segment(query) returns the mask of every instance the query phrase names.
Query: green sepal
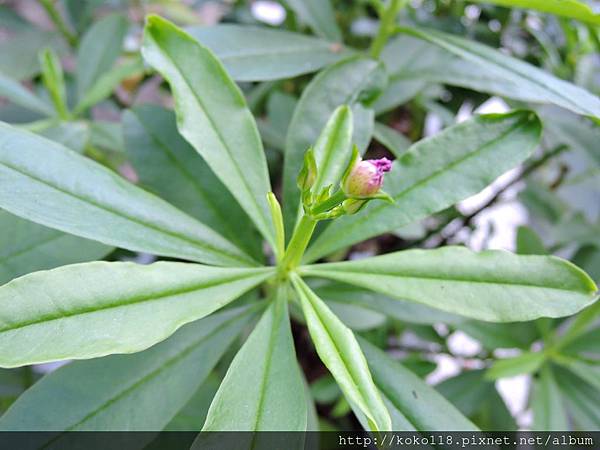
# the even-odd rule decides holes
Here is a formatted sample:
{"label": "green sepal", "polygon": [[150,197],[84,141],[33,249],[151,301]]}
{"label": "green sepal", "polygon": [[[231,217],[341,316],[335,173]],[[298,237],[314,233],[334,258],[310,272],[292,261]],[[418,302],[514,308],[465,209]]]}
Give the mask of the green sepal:
{"label": "green sepal", "polygon": [[298,176],[297,181],[298,188],[300,189],[303,194],[310,190],[313,186],[316,180],[317,176],[317,166],[314,154],[313,148],[311,147],[305,152],[304,157],[304,163],[302,168]]}
{"label": "green sepal", "polygon": [[350,174],[355,165],[361,161],[362,159],[358,148],[356,144],[354,144],[350,161],[342,177],[341,181],[340,186],[343,186],[345,183],[347,178]]}

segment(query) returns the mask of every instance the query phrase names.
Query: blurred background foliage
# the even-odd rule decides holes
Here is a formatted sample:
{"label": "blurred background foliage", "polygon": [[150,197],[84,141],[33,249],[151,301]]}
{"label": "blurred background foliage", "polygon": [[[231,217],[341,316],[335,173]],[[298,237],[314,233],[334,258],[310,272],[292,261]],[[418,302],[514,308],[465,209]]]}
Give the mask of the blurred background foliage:
{"label": "blurred background foliage", "polygon": [[[172,107],[168,87],[142,64],[139,51],[144,16],[155,12],[187,27],[230,23],[280,29],[316,36],[328,44],[330,60],[307,60],[318,69],[357,49],[367,49],[378,27],[373,1],[333,0],[331,10],[311,1],[119,0],[0,0],[0,119],[44,135],[94,159],[151,190],[159,190],[136,170],[140,155],[127,146],[132,118],[123,112],[146,103]],[[598,303],[574,318],[507,324],[482,323],[411,305],[385,313],[386,297],[340,285],[322,284],[316,290],[350,327],[403,362],[406,367],[432,384],[482,429],[600,429],[600,308]],[[432,248],[448,244],[463,244],[475,249],[504,248],[522,254],[553,254],[570,259],[600,281],[600,128],[590,121],[555,107],[536,107],[544,123],[543,143],[532,160],[504,175],[483,192],[421,222],[344,250],[330,259],[354,258],[415,247]],[[390,43],[401,47],[401,56],[384,51],[381,57],[393,74],[389,89],[376,101],[377,120],[368,156],[396,156],[412,143],[480,112],[503,112],[523,104],[494,94],[499,88],[467,64],[453,64],[438,48],[404,36]],[[600,95],[600,29],[595,25],[533,11],[458,0],[412,0],[402,14],[401,21],[442,30],[485,43]],[[93,259],[152,261],[153,257],[109,248],[32,224],[0,210],[0,284],[32,271]],[[279,189],[287,130],[300,96],[313,75],[302,75],[263,82],[239,81],[256,116],[265,145],[274,186]],[[320,415],[321,429],[349,429],[359,426],[335,382],[318,359],[303,326],[297,322],[294,331],[298,352]],[[200,425],[220,379],[215,373],[167,428],[175,431]],[[4,411],[17,396],[52,366],[0,371],[0,411]],[[224,53],[244,50],[245,39],[211,43]],[[143,107],[149,117],[160,117],[160,113]],[[217,373],[227,367],[226,357]],[[596,9],[600,2],[587,2]]]}

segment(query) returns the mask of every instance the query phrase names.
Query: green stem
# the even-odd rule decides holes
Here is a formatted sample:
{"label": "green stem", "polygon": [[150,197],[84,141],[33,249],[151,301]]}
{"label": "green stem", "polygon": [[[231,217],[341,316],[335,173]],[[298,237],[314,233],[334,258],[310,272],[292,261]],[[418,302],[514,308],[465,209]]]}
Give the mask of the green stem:
{"label": "green stem", "polygon": [[317,221],[313,219],[309,216],[304,214],[301,219],[296,228],[289,243],[283,258],[279,266],[280,276],[285,277],[289,271],[293,269],[299,265],[317,224]]}
{"label": "green stem", "polygon": [[56,7],[53,0],[38,0],[55,25],[57,29],[63,36],[67,41],[71,47],[75,47],[77,44],[77,36],[69,30],[69,28],[63,19]]}
{"label": "green stem", "polygon": [[310,210],[313,215],[317,215],[328,211],[337,206],[344,201],[347,197],[342,190],[338,190],[337,192],[333,194],[330,198],[316,205]]}
{"label": "green stem", "polygon": [[395,31],[395,26],[396,18],[401,9],[406,5],[408,0],[391,0],[380,19],[380,26],[377,34],[370,48],[370,54],[374,59],[378,59],[389,38]]}

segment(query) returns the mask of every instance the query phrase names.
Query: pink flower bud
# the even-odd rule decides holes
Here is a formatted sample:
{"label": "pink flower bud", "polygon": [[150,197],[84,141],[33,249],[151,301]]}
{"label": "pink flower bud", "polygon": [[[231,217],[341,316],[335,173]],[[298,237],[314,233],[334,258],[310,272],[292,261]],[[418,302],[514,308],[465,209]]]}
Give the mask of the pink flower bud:
{"label": "pink flower bud", "polygon": [[352,167],[343,181],[342,187],[345,194],[351,198],[367,198],[373,196],[378,193],[383,184],[384,174],[391,170],[392,162],[386,158],[375,160],[363,160],[358,158],[354,163]]}

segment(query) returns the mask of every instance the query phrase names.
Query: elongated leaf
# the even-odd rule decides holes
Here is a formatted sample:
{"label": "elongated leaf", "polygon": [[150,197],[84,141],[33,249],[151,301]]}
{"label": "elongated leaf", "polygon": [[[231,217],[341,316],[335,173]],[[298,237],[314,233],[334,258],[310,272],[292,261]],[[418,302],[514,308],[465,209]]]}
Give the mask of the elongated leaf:
{"label": "elongated leaf", "polygon": [[594,364],[588,363],[578,359],[565,357],[559,356],[561,357],[556,358],[557,362],[567,368],[572,372],[584,380],[596,389],[600,391],[600,362]]}
{"label": "elongated leaf", "polygon": [[297,14],[301,21],[305,23],[318,35],[336,41],[340,41],[342,37],[340,30],[336,23],[334,11],[330,0],[284,0],[287,5]]}
{"label": "elongated leaf", "polygon": [[522,321],[543,317],[559,317],[571,315],[594,302],[597,297],[595,284],[585,273],[570,263],[555,257],[535,256],[518,256],[502,251],[486,251],[479,253],[460,247],[446,247],[434,250],[411,250],[355,261],[307,266],[301,269],[301,274],[322,277],[360,286],[395,298],[417,302],[453,313],[482,320],[495,322]]}
{"label": "elongated leaf", "polygon": [[[212,316],[184,327],[166,341],[146,351],[133,355],[115,355],[99,359],[73,362],[44,377],[24,394],[19,399],[0,420],[0,431],[32,430],[39,431],[112,431],[161,430],[184,405],[202,383],[252,315],[248,308],[235,308]],[[61,404],[61,414],[56,414],[56,404]]]}
{"label": "elongated leaf", "polygon": [[209,50],[201,45],[190,36],[169,22],[157,16],[150,16],[147,21],[142,52],[144,59],[169,81],[175,97],[179,131],[202,156],[252,219],[267,241],[274,247],[274,232],[266,199],[266,195],[271,189],[265,156],[255,122],[239,89],[230,78],[221,64]]}
{"label": "elongated leaf", "polygon": [[335,378],[349,402],[367,416],[370,428],[374,430],[383,431],[391,430],[392,423],[388,412],[377,389],[374,384],[365,358],[351,330],[346,327],[331,311],[325,304],[297,275],[293,275],[292,280],[301,304],[313,342],[321,359]]}
{"label": "elongated leaf", "polygon": [[527,374],[535,372],[541,367],[545,360],[545,354],[542,352],[526,352],[516,357],[498,360],[493,365],[486,373],[486,378],[489,380],[495,380],[501,378],[508,378],[523,374]]}
{"label": "elongated leaf", "polygon": [[401,156],[411,146],[411,141],[398,131],[381,123],[377,122],[376,121],[374,131],[374,138],[387,148],[397,158]]}
{"label": "elongated leaf", "polygon": [[305,151],[315,143],[327,122],[337,107],[345,104],[352,107],[354,120],[353,136],[352,141],[363,151],[371,140],[374,116],[368,107],[382,90],[385,83],[385,72],[381,64],[367,58],[357,57],[341,61],[323,71],[315,77],[303,92],[295,111],[287,134],[284,167],[284,214],[286,230],[291,231],[296,217],[300,195],[296,185],[296,178],[301,168]]}
{"label": "elongated leaf", "polygon": [[307,409],[304,397],[304,387],[296,361],[287,308],[287,298],[279,297],[273,302],[234,359],[211,405],[203,431],[306,431],[307,421]]}
{"label": "elongated leaf", "polygon": [[264,81],[289,78],[308,73],[314,72],[327,65],[335,62],[351,53],[338,44],[297,33],[267,28],[229,24],[223,24],[204,28],[199,26],[187,28],[188,33],[203,45],[209,48],[221,61],[232,78],[239,81]]}
{"label": "elongated leaf", "polygon": [[261,249],[259,237],[248,218],[232,196],[197,153],[178,133],[174,114],[157,106],[143,105],[126,112],[123,119],[123,127],[127,154],[136,171],[142,185],[177,207],[193,216],[248,251],[253,255],[260,255]]}
{"label": "elongated leaf", "polygon": [[541,371],[539,376],[535,383],[533,388],[531,405],[534,413],[534,419],[533,430],[538,431],[564,431],[569,430],[569,426],[564,404],[561,395],[560,391],[550,366],[544,366]]}
{"label": "elongated leaf", "polygon": [[105,17],[94,24],[86,33],[80,43],[77,54],[77,97],[81,100],[95,83],[102,76],[112,67],[122,50],[123,41],[126,35],[128,23],[124,17],[116,14],[112,14]]}
{"label": "elongated leaf", "polygon": [[368,238],[402,227],[448,207],[461,200],[479,192],[495,179],[527,158],[539,142],[541,127],[539,121],[532,113],[521,111],[504,115],[483,115],[447,129],[435,136],[418,142],[394,162],[391,173],[386,175],[384,188],[395,200],[394,204],[383,202],[372,202],[359,214],[340,218],[325,230],[308,250],[304,260],[311,261]]}
{"label": "elongated leaf", "polygon": [[129,263],[94,262],[60,267],[54,270],[33,273],[12,281],[0,288],[0,367],[9,367],[65,359],[87,359],[115,353],[130,353],[140,351],[168,337],[184,324],[202,318],[232,301],[270,276],[271,269],[238,269],[209,267],[193,264],[161,262],[146,266]]}
{"label": "elongated leaf", "polygon": [[36,133],[62,145],[78,153],[83,153],[91,138],[91,128],[88,122],[82,121],[65,121],[63,122],[53,123],[48,127],[38,131]]}
{"label": "elongated leaf", "polygon": [[0,260],[0,286],[12,279],[30,272],[52,268],[63,265],[100,259],[112,251],[112,248],[96,242],[80,238],[41,226],[14,216],[0,209]]}
{"label": "elongated leaf", "polygon": [[554,372],[562,397],[564,404],[566,404],[568,413],[574,424],[574,430],[595,430],[600,428],[600,392],[595,388],[587,383],[579,377],[568,371],[559,367],[555,367]]}
{"label": "elongated leaf", "polygon": [[378,312],[388,317],[405,322],[419,324],[431,325],[436,323],[457,324],[465,322],[464,318],[436,309],[420,304],[412,302],[400,300],[368,290],[359,288],[348,284],[340,283],[328,283],[315,288],[315,293],[321,298],[329,303],[343,304],[350,305]]}
{"label": "elongated leaf", "polygon": [[139,251],[194,260],[219,265],[244,265],[253,263],[244,253],[214,231],[160,199],[136,187],[102,166],[56,143],[5,124],[0,123],[0,206],[16,215],[52,228],[112,245]]}
{"label": "elongated leaf", "polygon": [[79,114],[110,96],[119,84],[124,80],[135,75],[142,75],[144,68],[140,57],[118,66],[100,75],[93,85],[83,95],[74,109],[74,114]]}
{"label": "elongated leaf", "polygon": [[[431,29],[401,28],[403,32],[431,43],[458,57],[461,61],[453,61],[454,64],[462,64],[462,59],[468,64],[472,64],[478,70],[469,72],[470,76],[458,77],[454,79],[448,75],[451,71],[445,67],[441,76],[448,77],[445,81],[451,84],[484,91],[517,99],[531,102],[557,105],[579,114],[594,117],[600,117],[600,99],[586,91],[568,82],[561,80],[542,70],[520,60],[506,55],[485,45],[450,34]],[[479,72],[479,76],[472,75]]]}
{"label": "elongated leaf", "polygon": [[15,104],[47,116],[53,115],[53,110],[48,104],[41,100],[34,94],[18,82],[4,75],[0,71],[0,96]]}
{"label": "elongated leaf", "polygon": [[473,0],[476,2],[493,4],[501,6],[531,9],[564,17],[578,20],[595,25],[600,25],[600,15],[594,13],[590,7],[582,1],[576,0]]}
{"label": "elongated leaf", "polygon": [[388,356],[382,351],[362,338],[359,339],[360,346],[366,357],[372,372],[375,383],[391,409],[392,417],[396,418],[393,424],[393,431],[407,430],[444,431],[477,431],[476,427],[451,404],[432,388],[410,371]]}
{"label": "elongated leaf", "polygon": [[43,83],[50,96],[55,109],[59,117],[63,119],[68,119],[69,115],[67,105],[67,98],[65,81],[60,59],[56,53],[51,48],[46,48],[40,52],[40,63]]}
{"label": "elongated leaf", "polygon": [[186,405],[181,409],[165,427],[165,431],[193,431],[200,432],[202,426],[206,419],[211,402],[219,387],[221,380],[214,371],[207,378],[190,399]]}

